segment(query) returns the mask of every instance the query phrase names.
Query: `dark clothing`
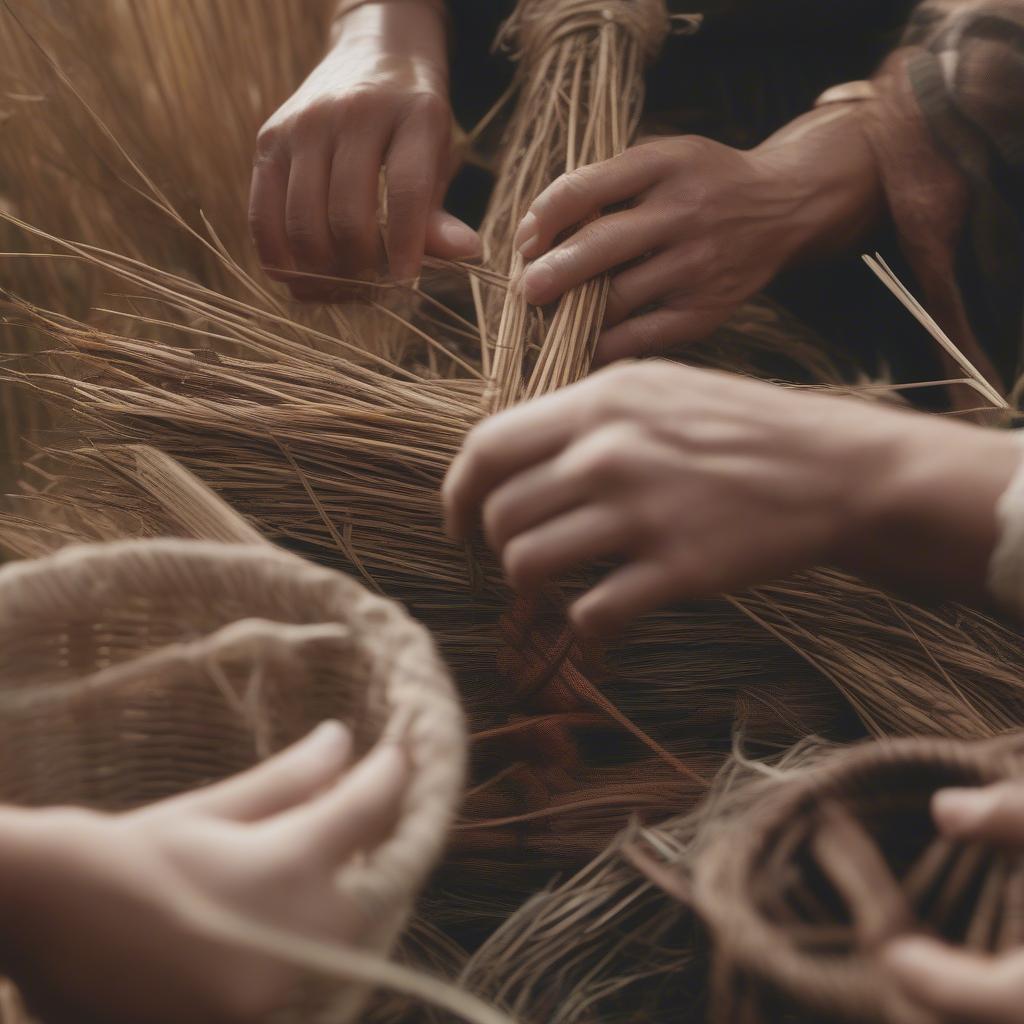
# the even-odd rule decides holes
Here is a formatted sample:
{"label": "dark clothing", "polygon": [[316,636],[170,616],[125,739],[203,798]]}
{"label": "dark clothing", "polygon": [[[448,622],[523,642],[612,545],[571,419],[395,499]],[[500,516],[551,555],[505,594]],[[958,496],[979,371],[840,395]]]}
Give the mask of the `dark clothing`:
{"label": "dark clothing", "polygon": [[[820,93],[835,83],[868,77],[897,43],[916,0],[672,0],[668,7],[676,13],[701,13],[705,19],[697,35],[670,37],[648,77],[648,109],[653,116],[684,113],[688,124],[684,130],[738,146],[753,146],[800,113],[808,109]],[[491,57],[491,46],[500,25],[515,7],[514,0],[449,0],[454,28],[453,97],[462,123],[472,125],[484,114],[512,76],[509,64]]]}

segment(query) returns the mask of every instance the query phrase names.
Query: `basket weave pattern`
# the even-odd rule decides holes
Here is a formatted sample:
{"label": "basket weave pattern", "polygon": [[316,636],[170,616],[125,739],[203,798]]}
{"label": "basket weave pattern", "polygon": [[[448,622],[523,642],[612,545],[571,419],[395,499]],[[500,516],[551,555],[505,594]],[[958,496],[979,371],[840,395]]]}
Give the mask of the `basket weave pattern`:
{"label": "basket weave pattern", "polygon": [[[297,739],[325,718],[338,718],[351,728],[358,756],[384,735],[403,739],[413,768],[400,817],[390,837],[356,862],[340,866],[337,883],[376,925],[363,944],[373,950],[387,951],[403,925],[423,879],[440,856],[462,787],[465,751],[462,716],[448,676],[426,631],[392,602],[379,598],[342,574],[317,567],[271,547],[160,540],[71,547],[40,561],[13,564],[0,572],[0,800],[30,806],[71,803],[109,811],[127,809],[215,781],[250,766]],[[359,1007],[346,997],[343,1016],[349,1020]]]}

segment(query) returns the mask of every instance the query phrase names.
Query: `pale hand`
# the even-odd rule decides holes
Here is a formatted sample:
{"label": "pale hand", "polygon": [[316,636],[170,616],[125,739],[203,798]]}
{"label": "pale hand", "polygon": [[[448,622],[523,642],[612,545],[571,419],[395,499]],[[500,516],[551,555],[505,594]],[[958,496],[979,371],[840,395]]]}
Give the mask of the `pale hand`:
{"label": "pale hand", "polygon": [[450,535],[465,539],[478,517],[514,588],[530,591],[587,565],[612,561],[620,566],[576,601],[570,612],[579,629],[593,633],[615,633],[641,614],[674,601],[716,595],[777,579],[803,568],[830,563],[898,585],[915,585],[973,600],[983,592],[986,564],[995,541],[994,506],[1020,461],[1020,447],[1005,434],[875,404],[785,388],[735,376],[655,360],[610,367],[577,384],[494,416],[473,430],[451,468],[442,490]]}
{"label": "pale hand", "polygon": [[[297,277],[294,271],[352,279],[376,279],[388,271],[399,281],[416,278],[425,252],[451,259],[476,255],[480,241],[473,230],[443,210],[442,203],[452,170],[452,114],[449,102],[445,29],[438,5],[417,0],[362,4],[344,18],[334,47],[295,93],[264,125],[258,136],[250,200],[250,227],[262,265],[273,275],[287,282],[296,298],[315,300],[347,295],[335,284]],[[383,240],[379,225],[379,178],[382,167],[386,178],[387,228]]]}
{"label": "pale hand", "polygon": [[[706,336],[786,267],[803,258],[846,247],[877,218],[880,205],[877,171],[864,137],[847,110],[815,112],[791,124],[754,151],[740,151],[700,137],[672,137],[641,144],[613,159],[564,174],[538,197],[523,220],[515,240],[524,258],[532,260],[521,280],[522,293],[531,304],[548,304],[575,286],[602,273],[612,274],[604,328],[596,352],[596,366],[622,358],[653,354]],[[571,235],[551,248],[557,237],[572,229]]]}
{"label": "pale hand", "polygon": [[[1024,948],[991,958],[958,951],[930,939],[915,938],[896,941],[885,951],[886,966],[916,1001],[950,1022],[970,1021],[974,1024],[1022,1024],[1024,1020]],[[1009,782],[986,788],[939,791],[933,800],[933,815],[942,833],[951,838],[998,845],[1024,851],[1024,782]]]}
{"label": "pale hand", "polygon": [[130,813],[110,816],[77,809],[29,811],[5,810],[0,816],[4,863],[0,883],[0,965],[16,979],[36,1013],[49,1024],[181,1024],[221,1024],[254,1020],[284,1004],[300,978],[294,969],[255,953],[223,944],[178,912],[180,897],[203,901],[268,925],[334,941],[355,940],[367,924],[332,884],[337,871],[356,851],[378,844],[393,824],[408,775],[404,753],[395,745],[381,746],[346,772],[352,744],[346,729],[327,722],[305,740],[262,765],[225,782]]}

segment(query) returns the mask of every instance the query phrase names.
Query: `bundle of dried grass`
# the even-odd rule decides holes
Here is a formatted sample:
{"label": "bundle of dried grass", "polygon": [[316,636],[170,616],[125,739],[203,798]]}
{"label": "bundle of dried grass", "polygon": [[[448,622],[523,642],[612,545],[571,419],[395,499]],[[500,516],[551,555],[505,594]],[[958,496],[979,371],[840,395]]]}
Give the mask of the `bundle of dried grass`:
{"label": "bundle of dried grass", "polygon": [[[567,631],[559,604],[513,607],[497,566],[482,552],[457,550],[441,534],[437,492],[449,461],[482,412],[568,382],[584,374],[604,303],[604,283],[585,284],[552,311],[528,311],[508,281],[519,269],[508,242],[519,211],[557,172],[624,147],[639,110],[643,57],[667,24],[662,3],[630,1],[525,0],[512,27],[524,68],[503,151],[508,155],[485,231],[490,261],[485,267],[433,267],[448,289],[463,289],[455,309],[438,301],[433,276],[417,289],[375,288],[362,320],[334,311],[331,325],[294,317],[212,239],[217,263],[234,284],[225,289],[92,240],[71,244],[18,218],[9,222],[128,291],[89,318],[9,297],[12,316],[49,340],[53,351],[45,365],[8,367],[4,376],[69,412],[67,436],[34,464],[19,513],[5,520],[4,539],[14,549],[34,553],[70,539],[206,533],[190,505],[134,445],[155,444],[200,476],[269,537],[402,600],[434,631],[464,695],[473,731],[472,785],[448,863],[420,916],[473,946],[544,880],[600,851],[634,812],[654,822],[694,805],[728,754],[732,724],[739,715],[756,743],[778,750],[812,731],[839,738],[889,732],[968,737],[992,735],[1024,721],[1023,658],[1017,634],[967,610],[926,611],[835,573],[821,572],[736,598],[671,609],[642,621],[613,651],[581,651]],[[564,1009],[543,1019],[585,1020],[598,990],[603,1010],[636,967],[612,926],[616,910],[607,905],[586,940],[567,953],[565,925],[540,914],[527,922],[533,951],[544,952]],[[766,351],[786,359],[796,379],[840,383],[834,369],[813,345],[761,307],[710,342],[706,355],[738,368],[755,367]],[[620,892],[600,881],[607,859],[581,878],[587,907]],[[495,943],[504,964],[523,949]],[[570,596],[587,582],[577,577],[565,583]]]}
{"label": "bundle of dried grass", "polygon": [[[387,953],[403,927],[424,877],[440,856],[461,790],[465,749],[462,716],[448,676],[426,631],[394,604],[371,594],[353,581],[265,545],[249,530],[218,514],[217,502],[200,494],[198,502],[249,544],[204,544],[170,540],[69,547],[47,559],[13,564],[0,571],[0,801],[25,805],[75,804],[114,812],[149,803],[241,771],[299,738],[327,717],[348,723],[358,757],[383,737],[403,743],[413,768],[398,820],[389,836],[358,860],[338,867],[337,886],[371,921],[362,950]],[[342,1022],[353,1019],[367,1000],[366,986],[312,986],[300,995],[286,1020],[307,1020],[316,1012]],[[256,922],[235,922],[183,895],[177,907],[200,928],[236,941],[270,942]],[[383,981],[430,996],[432,986],[359,956],[346,965],[342,955],[334,971],[360,982]],[[442,1003],[457,1011],[460,1004],[442,994]],[[286,941],[279,954],[293,960]]]}
{"label": "bundle of dried grass", "polygon": [[[559,174],[615,156],[627,147],[639,122],[643,101],[642,74],[646,63],[656,56],[670,27],[664,0],[600,2],[593,0],[522,0],[500,40],[517,52],[518,104],[502,146],[505,154],[484,232],[485,252],[489,260],[507,268],[512,281],[525,269],[521,254],[512,251],[512,238],[531,201]],[[549,324],[531,318],[526,301],[516,288],[503,291],[499,323],[489,325],[495,336],[495,356],[484,364],[491,385],[484,400],[490,412],[579,379],[587,372],[604,313],[609,281],[603,276],[573,289],[560,303]],[[540,344],[535,363],[530,369],[524,363],[531,340]],[[486,310],[481,311],[481,321],[487,323]]]}
{"label": "bundle of dried grass", "polygon": [[[249,240],[246,209],[254,140],[261,124],[296,87],[322,52],[334,0],[254,0],[240,8],[197,0],[98,0],[84,5],[72,0],[12,0],[0,9],[0,209],[61,237],[90,243],[173,272],[225,295],[258,302],[287,319],[314,326],[331,337],[351,335],[365,317],[363,310],[300,306],[266,290]],[[2,283],[14,293],[80,317],[94,315],[114,281],[98,267],[71,259],[6,260]],[[0,452],[0,480],[30,451],[21,442],[54,425],[45,407],[5,384],[0,392],[6,450]],[[381,317],[364,342],[395,358],[420,341]],[[6,331],[5,352],[34,352],[37,340],[31,332]],[[0,226],[0,249],[23,252],[27,238],[6,223]],[[159,326],[149,325],[147,337],[162,337]],[[28,242],[35,253],[50,248]]]}

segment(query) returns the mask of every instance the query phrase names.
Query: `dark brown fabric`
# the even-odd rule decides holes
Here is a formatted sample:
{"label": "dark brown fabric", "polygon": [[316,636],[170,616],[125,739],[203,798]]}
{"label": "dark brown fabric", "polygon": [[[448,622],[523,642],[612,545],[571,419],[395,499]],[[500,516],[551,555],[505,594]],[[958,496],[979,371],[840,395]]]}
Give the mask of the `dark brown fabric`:
{"label": "dark brown fabric", "polygon": [[1024,202],[1024,0],[930,0],[917,9],[907,29],[904,46],[887,62],[876,79],[881,98],[866,106],[866,121],[878,155],[896,226],[931,312],[958,344],[980,362],[983,348],[990,373],[997,371],[1007,385],[1018,376],[1024,329],[1022,295],[1024,288],[1024,247],[1022,241]]}

